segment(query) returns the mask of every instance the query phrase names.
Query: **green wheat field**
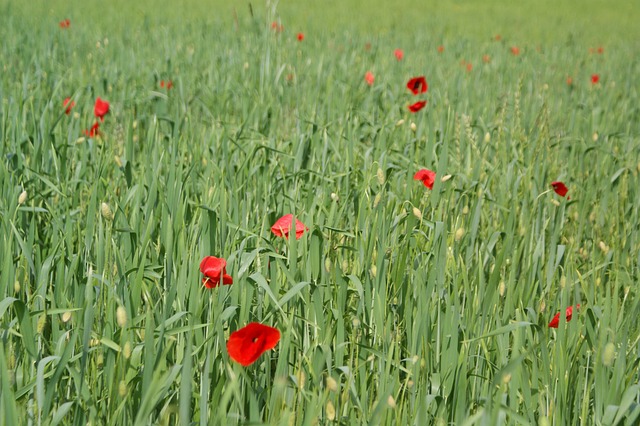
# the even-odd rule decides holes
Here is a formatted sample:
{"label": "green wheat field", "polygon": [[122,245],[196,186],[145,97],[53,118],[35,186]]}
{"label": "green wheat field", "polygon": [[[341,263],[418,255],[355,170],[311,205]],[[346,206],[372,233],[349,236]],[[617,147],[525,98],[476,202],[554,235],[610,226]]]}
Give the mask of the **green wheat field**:
{"label": "green wheat field", "polygon": [[[640,4],[623,0],[422,1],[348,0],[304,1],[142,0],[32,1],[0,0],[0,424],[7,425],[636,425],[640,424],[640,31]],[[246,367],[233,360],[226,347],[231,334],[254,321],[280,331],[277,345]],[[206,288],[199,265],[207,255],[225,259],[233,284]],[[274,236],[271,225],[288,213],[307,225],[300,239]],[[432,190],[413,177],[422,168],[437,173]],[[429,90],[413,95],[406,82],[424,75]],[[102,122],[93,109],[98,97],[110,104]],[[567,185],[565,197],[553,191],[556,180]],[[425,100],[423,109],[412,114],[407,106]],[[557,313],[557,328],[548,326]]]}

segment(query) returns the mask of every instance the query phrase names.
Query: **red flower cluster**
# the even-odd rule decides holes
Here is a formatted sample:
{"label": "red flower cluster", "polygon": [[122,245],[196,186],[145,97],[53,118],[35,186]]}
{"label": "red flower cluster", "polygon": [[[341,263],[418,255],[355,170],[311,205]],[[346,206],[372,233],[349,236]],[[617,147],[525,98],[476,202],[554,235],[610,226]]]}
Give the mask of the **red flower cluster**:
{"label": "red flower cluster", "polygon": [[68,29],[70,26],[70,20],[68,19],[66,19],[59,22],[59,27],[62,29]]}
{"label": "red flower cluster", "polygon": [[[559,322],[560,312],[558,312],[549,323],[548,326],[550,328],[558,328]],[[569,322],[572,318],[573,306],[570,306],[566,308],[565,315],[566,321]],[[580,308],[580,304],[576,304],[576,309]]]}
{"label": "red flower cluster", "polygon": [[[411,91],[413,95],[416,95],[424,93],[428,90],[428,85],[424,76],[421,76],[412,78],[408,81],[406,87]],[[415,113],[421,110],[427,103],[427,101],[418,101],[408,106],[409,112]]]}
{"label": "red flower cluster", "polygon": [[422,169],[415,173],[413,180],[418,180],[422,181],[424,185],[428,188],[432,190],[435,182],[436,174],[435,172],[427,169]]}
{"label": "red flower cluster", "polygon": [[172,89],[173,85],[172,81],[171,80],[167,80],[165,83],[165,80],[161,80],[160,83],[160,87],[163,88],[167,87],[165,88],[168,90]]}
{"label": "red flower cluster", "polygon": [[[278,219],[271,228],[271,232],[275,235],[282,238],[288,238],[292,227],[293,218],[293,214],[287,214]],[[308,229],[300,220],[296,219],[295,228],[296,239],[300,239],[304,233]]]}

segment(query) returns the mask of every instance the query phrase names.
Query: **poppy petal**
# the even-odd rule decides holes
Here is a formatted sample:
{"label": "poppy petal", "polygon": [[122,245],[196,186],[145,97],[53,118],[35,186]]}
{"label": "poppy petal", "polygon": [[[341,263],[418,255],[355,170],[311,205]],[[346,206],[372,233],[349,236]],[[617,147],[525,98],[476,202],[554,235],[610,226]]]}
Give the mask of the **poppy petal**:
{"label": "poppy petal", "polygon": [[[277,236],[284,238],[288,238],[292,226],[293,218],[293,214],[287,214],[278,219],[271,228],[272,233]],[[295,225],[296,239],[301,238],[304,233],[308,228],[300,221],[296,218],[296,227]]]}
{"label": "poppy petal", "polygon": [[424,185],[430,189],[433,189],[433,186],[435,182],[436,174],[436,173],[430,170],[426,169],[422,169],[417,172],[416,172],[414,176],[414,180],[418,180],[422,181]]}
{"label": "poppy petal", "polygon": [[[548,326],[550,328],[558,328],[560,315],[559,311],[552,319],[549,323]],[[573,307],[574,306],[570,306],[566,308],[565,313],[566,322],[568,322],[572,319]],[[576,309],[580,309],[580,304],[576,304]]]}
{"label": "poppy petal", "polygon": [[233,284],[233,278],[226,273],[226,260],[222,258],[218,258],[213,256],[207,256],[200,262],[200,270],[204,276],[202,281],[206,288],[214,288],[219,286],[222,278],[222,284],[227,285]]}
{"label": "poppy petal", "polygon": [[109,112],[110,106],[109,102],[105,101],[98,97],[96,100],[94,107],[94,115],[102,120],[105,115]]}
{"label": "poppy petal", "polygon": [[551,185],[556,193],[560,196],[564,197],[567,195],[568,189],[564,183],[560,181],[555,181],[551,183]]}
{"label": "poppy petal", "polygon": [[419,101],[415,103],[408,106],[409,110],[413,113],[415,113],[419,111],[423,108],[424,108],[427,103],[427,101]]}
{"label": "poppy petal", "polygon": [[275,328],[258,323],[253,322],[231,334],[227,343],[227,351],[232,359],[244,366],[248,366],[254,362],[265,352],[274,348],[277,344],[280,338],[280,332]]}
{"label": "poppy petal", "polygon": [[415,77],[409,80],[407,84],[407,88],[415,95],[421,93],[425,93],[428,89],[428,85],[424,76],[418,76],[420,77]]}

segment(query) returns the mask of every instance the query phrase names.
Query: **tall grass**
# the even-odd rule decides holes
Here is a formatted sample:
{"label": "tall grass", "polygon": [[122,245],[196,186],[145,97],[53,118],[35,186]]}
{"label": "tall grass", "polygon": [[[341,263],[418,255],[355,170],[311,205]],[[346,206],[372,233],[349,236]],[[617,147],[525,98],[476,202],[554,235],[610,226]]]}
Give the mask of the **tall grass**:
{"label": "tall grass", "polygon": [[[640,343],[638,283],[640,260],[640,136],[637,38],[623,31],[633,12],[620,16],[598,1],[601,22],[620,17],[618,31],[601,28],[587,36],[577,20],[571,38],[551,20],[543,27],[559,36],[541,39],[507,18],[515,9],[494,12],[501,28],[481,34],[456,33],[455,24],[474,21],[454,7],[444,9],[432,32],[406,29],[380,35],[363,23],[348,27],[340,13],[328,8],[311,17],[289,4],[245,5],[219,17],[193,17],[170,3],[151,1],[137,5],[126,15],[110,5],[98,16],[83,13],[98,4],[36,8],[10,2],[1,5],[0,161],[0,410],[5,424],[487,424],[637,424],[640,418]],[[230,360],[225,347],[229,333],[253,321],[276,326],[283,334],[278,346],[246,369]],[[198,264],[207,255],[224,257],[235,284],[210,290],[203,287]],[[277,218],[291,212],[310,228],[299,241],[278,239],[268,231]],[[404,86],[415,75],[427,76],[427,107],[413,116],[405,107],[415,99]],[[95,139],[82,135],[94,122],[93,104],[96,96],[111,101],[111,110]],[[432,192],[411,177],[422,167],[438,172]],[[387,4],[370,17],[390,29],[399,18]],[[555,313],[579,304],[568,324],[562,314],[558,330],[546,327]],[[558,179],[568,183],[570,200],[556,195],[548,184]],[[588,53],[598,35],[604,40],[604,53]],[[274,19],[284,23],[285,31],[277,35],[269,28]],[[67,96],[77,103],[68,116],[61,104]],[[311,31],[302,43],[294,35],[308,24]],[[368,69],[377,78],[371,88],[363,80]],[[71,28],[62,30],[56,23],[71,16]],[[406,57],[399,63],[392,54],[400,46]],[[160,80],[173,80],[173,89],[160,88]],[[522,51],[516,57],[508,49],[516,43]],[[164,6],[156,14],[141,5]],[[589,11],[563,6],[581,16]]]}

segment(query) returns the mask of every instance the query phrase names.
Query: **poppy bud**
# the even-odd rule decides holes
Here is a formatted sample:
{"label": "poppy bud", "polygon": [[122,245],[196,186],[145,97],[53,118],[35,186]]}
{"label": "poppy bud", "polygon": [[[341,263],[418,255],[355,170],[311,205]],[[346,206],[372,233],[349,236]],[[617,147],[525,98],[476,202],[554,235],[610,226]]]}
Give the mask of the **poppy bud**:
{"label": "poppy bud", "polygon": [[331,270],[331,264],[332,266],[331,260],[327,257],[325,260],[324,264],[326,272],[329,273]]}
{"label": "poppy bud", "polygon": [[108,204],[104,202],[101,205],[101,213],[104,219],[108,220],[109,221],[113,220],[114,217],[112,212]]}
{"label": "poppy bud", "polygon": [[596,142],[598,140],[599,136],[597,132],[594,132],[593,136],[592,137],[593,141]]}
{"label": "poppy bud", "polygon": [[462,228],[458,228],[455,233],[455,241],[460,241],[464,235],[465,233],[465,229],[461,227]]}
{"label": "poppy bud", "polygon": [[605,345],[604,351],[603,349],[602,361],[605,366],[611,366],[614,360],[616,354],[615,349],[615,345],[611,342],[610,342]]}
{"label": "poppy bud", "polygon": [[602,241],[599,242],[599,247],[601,251],[605,254],[607,254],[608,253],[610,248]]}
{"label": "poppy bud", "polygon": [[469,212],[469,207],[465,205],[463,208],[462,213],[463,215],[467,215]]}
{"label": "poppy bud", "polygon": [[126,326],[127,322],[127,314],[126,309],[122,306],[118,306],[118,307],[116,311],[116,319],[119,326],[119,327],[123,328]]}
{"label": "poppy bud", "polygon": [[326,380],[326,387],[329,391],[333,392],[337,392],[338,390],[338,386],[337,382],[333,377],[329,376]]}
{"label": "poppy bud", "polygon": [[296,374],[297,383],[299,388],[299,389],[303,389],[305,385],[306,381],[306,376],[304,372],[302,371],[301,371]]}
{"label": "poppy bud", "polygon": [[443,183],[449,180],[449,179],[453,176],[449,174],[447,175],[446,175],[441,178],[441,182],[443,182]]}
{"label": "poppy bud", "polygon": [[375,278],[377,275],[377,269],[376,265],[372,265],[370,269],[370,272],[373,278]]}
{"label": "poppy bud", "polygon": [[329,400],[326,405],[325,411],[327,419],[330,421],[334,421],[336,415],[335,408],[332,402]]}
{"label": "poppy bud", "polygon": [[412,209],[413,214],[417,219],[422,220],[422,214],[420,210],[418,208],[414,207],[413,207],[413,211]]}
{"label": "poppy bud", "polygon": [[397,405],[396,406],[395,398],[394,400],[393,396],[389,395],[387,399],[387,403],[390,408],[395,409]]}
{"label": "poppy bud", "polygon": [[24,189],[20,194],[18,198],[18,204],[21,205],[25,203],[27,199],[28,195],[26,191]]}
{"label": "poppy bud", "polygon": [[[332,192],[331,195],[331,199],[335,202],[339,202],[339,196],[335,193]],[[640,164],[639,165],[640,167]]]}
{"label": "poppy bud", "polygon": [[417,125],[413,122],[411,122],[410,126],[411,130],[415,133],[417,129]]}
{"label": "poppy bud", "polygon": [[65,311],[67,312],[64,312],[61,318],[62,322],[66,323],[71,319],[72,315],[73,314],[69,311]]}
{"label": "poppy bud", "polygon": [[491,134],[488,132],[486,132],[484,136],[484,141],[485,143],[489,143],[491,140]]}
{"label": "poppy bud", "polygon": [[124,359],[129,359],[131,355],[132,351],[130,342],[128,341],[126,342],[125,343],[123,349],[123,356],[126,358]]}
{"label": "poppy bud", "polygon": [[381,200],[381,193],[377,193],[375,198],[374,201],[373,207],[376,209]]}
{"label": "poppy bud", "polygon": [[15,281],[14,284],[14,291],[15,293],[19,293],[20,292],[21,286],[19,281]]}
{"label": "poppy bud", "polygon": [[404,119],[401,119],[397,121],[396,126],[397,127],[403,125],[405,121]]}
{"label": "poppy bud", "polygon": [[42,334],[43,331],[47,321],[46,315],[41,315],[38,320],[37,325],[37,332],[38,334]]}

